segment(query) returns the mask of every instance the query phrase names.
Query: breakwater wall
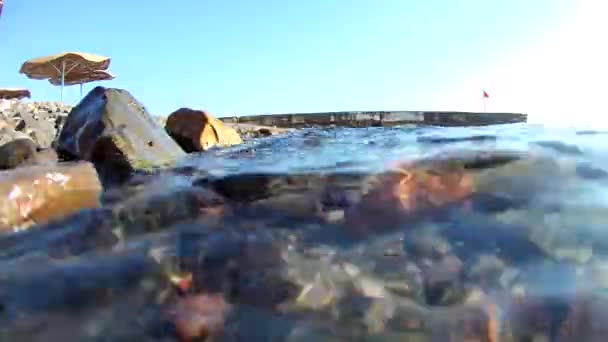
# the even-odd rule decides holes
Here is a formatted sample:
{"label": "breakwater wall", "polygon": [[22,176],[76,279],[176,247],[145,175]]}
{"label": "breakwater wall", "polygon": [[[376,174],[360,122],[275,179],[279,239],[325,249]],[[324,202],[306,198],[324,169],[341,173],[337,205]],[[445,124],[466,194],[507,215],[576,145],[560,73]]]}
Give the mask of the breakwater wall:
{"label": "breakwater wall", "polygon": [[511,113],[490,113],[468,112],[392,111],[346,111],[344,112],[305,113],[262,115],[251,115],[219,118],[224,122],[233,123],[242,123],[289,128],[295,128],[325,126],[361,127],[377,127],[410,124],[441,126],[481,126],[512,123],[527,122],[527,114]]}

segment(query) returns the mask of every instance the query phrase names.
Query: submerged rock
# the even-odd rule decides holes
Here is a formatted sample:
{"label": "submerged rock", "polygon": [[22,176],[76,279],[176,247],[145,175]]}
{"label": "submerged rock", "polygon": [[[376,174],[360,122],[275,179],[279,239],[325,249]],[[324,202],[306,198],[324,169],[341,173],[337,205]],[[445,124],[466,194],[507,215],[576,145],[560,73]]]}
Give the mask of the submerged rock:
{"label": "submerged rock", "polygon": [[18,230],[22,225],[30,225],[34,223],[43,223],[65,217],[82,209],[97,207],[99,203],[99,198],[102,188],[93,165],[87,162],[79,162],[77,163],[66,163],[55,166],[35,166],[0,172],[0,195],[3,199],[0,203],[0,232],[6,232]]}
{"label": "submerged rock", "polygon": [[33,227],[25,231],[0,237],[0,259],[5,260],[32,255],[39,255],[56,259],[61,259],[79,255],[92,251],[110,250],[119,240],[112,230],[114,223],[111,210],[106,208],[95,208],[93,209],[85,209],[64,219]]}
{"label": "submerged rock", "polygon": [[358,204],[346,210],[345,227],[352,234],[362,236],[372,232],[387,232],[395,229],[401,224],[424,213],[453,204],[462,202],[470,196],[474,190],[472,173],[465,168],[466,164],[457,160],[439,160],[429,159],[400,164],[391,170],[377,176],[373,181],[370,189],[361,199]]}
{"label": "submerged rock", "polygon": [[71,158],[83,159],[94,163],[104,182],[123,181],[134,171],[141,171],[148,172],[156,168],[166,166],[185,155],[181,149],[154,120],[140,103],[126,90],[96,87],[70,112],[57,141],[57,149],[59,153]]}
{"label": "submerged rock", "polygon": [[172,299],[171,285],[157,263],[143,251],[136,250],[126,253],[92,256],[82,259],[76,259],[50,263],[5,266],[0,269],[0,303],[3,309],[0,319],[0,336],[15,340],[55,340],[60,336],[64,340],[147,340],[146,336],[154,330],[152,322],[156,324],[162,323],[160,306]]}
{"label": "submerged rock", "polygon": [[234,129],[235,129],[238,134],[245,139],[259,138],[277,135],[282,134],[293,131],[293,129],[282,128],[276,127],[257,125],[253,124],[239,123],[234,123],[226,122],[223,124]]}
{"label": "submerged rock", "polygon": [[242,140],[236,130],[228,126],[205,111],[195,110],[187,108],[181,108],[170,114],[166,121],[166,130],[178,143],[186,152],[197,152],[204,151],[216,145],[221,146],[233,145],[242,143]]}
{"label": "submerged rock", "polygon": [[177,223],[196,220],[208,216],[220,216],[223,212],[223,198],[207,189],[192,187],[191,188],[171,189],[163,191],[144,191],[122,202],[114,207],[114,215],[116,216],[120,235],[126,237],[167,230]]}

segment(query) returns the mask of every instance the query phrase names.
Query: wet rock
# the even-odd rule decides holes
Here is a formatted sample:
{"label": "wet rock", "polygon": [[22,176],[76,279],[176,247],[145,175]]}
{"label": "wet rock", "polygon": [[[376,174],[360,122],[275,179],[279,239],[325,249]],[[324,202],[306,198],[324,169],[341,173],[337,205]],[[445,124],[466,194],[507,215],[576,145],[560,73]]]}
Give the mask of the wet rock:
{"label": "wet rock", "polygon": [[584,179],[591,180],[601,180],[608,179],[608,172],[600,168],[598,168],[586,163],[579,163],[576,167],[576,172],[578,176]]}
{"label": "wet rock", "polygon": [[597,135],[606,134],[608,133],[607,131],[593,130],[582,130],[580,131],[576,131],[576,134],[579,135]]}
{"label": "wet rock", "polygon": [[[323,185],[323,177],[320,175],[296,175],[274,174],[253,174],[247,174],[231,175],[210,181],[204,180],[204,183],[209,183],[213,190],[230,200],[237,202],[251,202],[285,194],[308,192],[320,192]],[[200,183],[195,183],[199,185],[205,185]]]}
{"label": "wet rock", "polygon": [[17,139],[0,146],[0,169],[5,170],[24,166],[41,165],[52,165],[57,163],[58,159],[57,155],[54,150],[50,149],[42,150],[38,150],[34,142],[29,139]]}
{"label": "wet rock", "polygon": [[346,211],[345,228],[352,234],[356,236],[364,236],[372,232],[387,232],[395,229],[403,222],[420,217],[447,206],[461,202],[473,193],[473,179],[470,173],[465,170],[463,163],[447,159],[441,160],[428,159],[397,165],[394,170],[378,175],[372,185],[370,190],[363,196],[358,204]]}
{"label": "wet rock", "polygon": [[[504,273],[506,266],[502,260],[496,256],[491,254],[480,254],[478,257],[467,270],[467,278],[471,280],[476,284],[480,285],[482,289],[495,288],[499,287],[501,284],[501,277],[506,274]],[[507,278],[502,282],[508,282]]]}
{"label": "wet rock", "polygon": [[564,186],[570,180],[574,180],[576,173],[575,167],[546,155],[531,155],[498,167],[477,171],[474,177],[474,185],[476,193],[483,194],[490,194],[494,197],[500,198],[502,202],[509,201],[513,207],[524,207],[535,201],[540,197],[551,193],[556,197],[564,194]]}
{"label": "wet rock", "polygon": [[494,141],[497,139],[496,136],[490,135],[471,135],[473,136],[457,137],[451,137],[429,136],[422,136],[417,138],[417,142],[421,143],[430,144],[443,144],[463,142],[475,142]]}
{"label": "wet rock", "polygon": [[441,225],[441,234],[451,242],[453,247],[453,253],[457,255],[463,260],[470,260],[480,253],[494,254],[506,261],[517,265],[524,264],[545,258],[546,254],[540,247],[528,239],[529,227],[518,222],[510,223],[504,223],[490,216],[467,212],[455,211]]}
{"label": "wet rock", "polygon": [[185,260],[184,267],[193,274],[193,288],[195,292],[216,293],[221,293],[232,303],[272,308],[281,303],[296,297],[299,287],[291,282],[287,277],[286,264],[281,255],[285,247],[282,242],[270,233],[256,231],[240,234],[229,231],[217,231],[210,234],[202,234],[199,240],[195,232],[180,237],[180,245],[189,247],[180,249],[180,259]]}
{"label": "wet rock", "polygon": [[0,196],[4,198],[0,207],[0,232],[8,232],[17,230],[22,224],[43,223],[62,218],[85,208],[91,208],[99,206],[99,198],[102,188],[94,168],[89,162],[79,162],[77,163],[66,163],[51,167],[41,166],[35,166],[0,172]]}
{"label": "wet rock", "polygon": [[278,135],[287,133],[293,131],[293,129],[279,128],[277,127],[263,126],[251,124],[239,123],[224,123],[225,126],[235,129],[238,134],[245,139],[249,139],[265,137]]}
{"label": "wet rock", "polygon": [[71,111],[62,129],[57,142],[57,151],[69,158],[77,158],[93,162],[105,183],[121,182],[130,176],[133,171],[149,172],[157,168],[169,165],[186,154],[181,149],[151,117],[142,105],[129,93],[125,90],[96,87]]}
{"label": "wet rock", "polygon": [[170,114],[166,121],[166,130],[185,151],[190,153],[204,151],[214,146],[224,146],[240,144],[242,140],[236,130],[228,126],[208,113],[204,111],[181,108]]}
{"label": "wet rock", "polygon": [[220,216],[224,210],[223,198],[207,189],[196,187],[189,188],[163,189],[142,192],[117,205],[114,209],[114,213],[117,219],[119,234],[123,237],[127,237],[166,230],[175,224],[208,216]]}
{"label": "wet rock", "polygon": [[23,232],[6,236],[0,236],[0,259],[11,259],[31,255],[42,255],[57,259],[62,259],[92,251],[109,251],[118,241],[112,230],[114,224],[111,210],[104,208],[85,209],[64,219],[42,225],[38,225]]}
{"label": "wet rock", "polygon": [[404,240],[404,244],[409,254],[415,257],[422,258],[440,258],[448,254],[451,249],[451,244],[432,227],[424,227],[416,230],[406,236]]}
{"label": "wet rock", "polygon": [[462,279],[463,263],[457,256],[447,256],[434,263],[428,268],[423,268],[425,279],[425,292],[428,305],[443,305],[452,304],[459,301],[463,296]]}
{"label": "wet rock", "polygon": [[3,318],[10,320],[21,315],[56,312],[68,312],[89,307],[100,306],[130,295],[146,296],[153,303],[162,298],[162,291],[170,288],[170,284],[155,261],[147,255],[145,251],[137,250],[126,253],[92,256],[82,259],[69,259],[64,261],[34,265],[30,264],[25,268],[17,264],[0,267],[0,302],[3,308]]}
{"label": "wet rock", "polygon": [[274,215],[276,220],[280,216],[290,219],[315,220],[315,218],[319,219],[323,217],[321,205],[318,197],[316,194],[306,193],[299,194],[293,193],[289,193],[257,201],[251,203],[251,208],[253,211],[257,211],[261,214],[264,212],[270,215]]}
{"label": "wet rock", "polygon": [[128,253],[94,256],[83,259],[23,266],[5,267],[0,268],[0,300],[3,310],[0,320],[0,333],[11,340],[54,340],[60,338],[71,340],[149,340],[162,322],[160,307],[172,299],[171,286],[157,264],[141,250]]}
{"label": "wet rock", "polygon": [[550,149],[563,154],[570,155],[582,155],[583,153],[581,149],[577,146],[568,144],[558,141],[536,141],[535,144],[545,148]]}
{"label": "wet rock", "polygon": [[579,222],[569,222],[569,218],[565,215],[561,213],[553,213],[544,215],[541,222],[529,222],[532,226],[529,235],[529,240],[539,246],[547,255],[551,256],[560,261],[568,261],[583,264],[588,262],[593,257],[593,238],[591,232],[585,232],[582,228],[574,225]]}

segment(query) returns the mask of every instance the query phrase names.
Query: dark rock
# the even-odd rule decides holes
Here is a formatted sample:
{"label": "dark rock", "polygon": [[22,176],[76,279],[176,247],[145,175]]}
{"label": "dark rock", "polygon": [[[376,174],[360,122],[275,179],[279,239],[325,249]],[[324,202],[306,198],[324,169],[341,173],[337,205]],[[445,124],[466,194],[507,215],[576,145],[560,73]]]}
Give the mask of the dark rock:
{"label": "dark rock", "polygon": [[284,248],[282,241],[274,238],[272,234],[258,231],[249,232],[245,234],[239,234],[229,231],[217,231],[210,234],[205,232],[197,236],[196,231],[180,236],[180,258],[185,266],[193,273],[193,284],[195,291],[201,291],[209,293],[223,293],[231,303],[268,307],[272,307],[289,299],[294,299],[299,288],[288,280],[286,276],[286,264],[281,256],[281,252]]}
{"label": "dark rock", "polygon": [[251,124],[229,123],[225,123],[226,126],[231,127],[237,131],[241,137],[245,139],[249,139],[260,138],[264,137],[273,136],[293,131],[290,129],[282,128],[266,126],[255,125]]}
{"label": "dark rock", "polygon": [[608,132],[608,131],[590,130],[582,130],[575,133],[578,135],[594,135],[607,134]]}
{"label": "dark rock", "polygon": [[169,284],[158,264],[143,251],[137,250],[126,253],[92,256],[83,259],[69,260],[51,263],[28,264],[26,268],[17,264],[0,267],[0,302],[4,308],[2,318],[15,318],[20,315],[44,312],[62,311],[66,312],[106,304],[134,293],[149,297],[154,301],[161,291],[169,288]]}
{"label": "dark rock", "polygon": [[38,150],[34,142],[29,139],[17,139],[0,146],[0,169],[11,169],[24,166],[41,165],[52,165],[57,163],[58,159],[57,155],[54,150],[50,149],[42,150]]}
{"label": "dark rock", "polygon": [[113,221],[111,209],[86,209],[65,219],[56,221],[48,224],[35,226],[26,231],[6,236],[0,236],[0,259],[6,259],[15,258],[30,254],[44,254],[53,258],[65,258],[80,255],[86,252],[108,250],[119,241],[112,231]]}
{"label": "dark rock", "polygon": [[457,256],[446,256],[423,270],[425,277],[425,292],[428,305],[441,305],[452,304],[461,299],[463,295],[462,280],[463,263]]}
{"label": "dark rock", "polygon": [[576,167],[576,172],[578,176],[584,179],[593,180],[597,180],[608,179],[608,172],[604,170],[585,163],[579,163]]}
{"label": "dark rock", "polygon": [[476,284],[480,284],[483,289],[494,288],[498,288],[500,284],[500,279],[504,272],[506,266],[504,262],[493,254],[481,254],[467,269],[467,278],[474,281]]}
{"label": "dark rock", "polygon": [[417,142],[421,143],[430,144],[445,144],[463,142],[475,142],[492,141],[496,141],[496,136],[490,135],[472,135],[474,136],[458,137],[451,137],[429,136],[423,136],[417,138]]}
{"label": "dark rock", "polygon": [[[0,271],[0,300],[3,310],[0,319],[0,334],[12,340],[46,341],[51,340],[155,340],[153,336],[162,336],[163,322],[163,313],[161,307],[172,298],[171,285],[156,262],[141,251],[111,255],[93,256],[82,259],[35,265],[16,265],[11,268],[3,267]],[[172,334],[164,333],[168,337]]]}
{"label": "dark rock", "polygon": [[114,210],[121,232],[125,237],[166,230],[176,223],[191,221],[208,216],[220,216],[223,212],[223,198],[207,189],[195,187],[178,189],[147,192],[145,191],[132,197],[116,206]]}
{"label": "dark rock", "polygon": [[429,259],[441,258],[449,253],[451,249],[450,243],[442,236],[435,231],[419,229],[418,230],[408,233],[404,240],[404,244],[409,255],[419,258],[431,258]]}
{"label": "dark rock", "polygon": [[142,171],[147,172],[170,164],[185,154],[181,149],[153,119],[139,102],[129,93],[125,90],[96,87],[70,112],[57,141],[57,149],[59,153],[71,158],[76,158],[90,161],[94,163],[104,182],[122,182],[134,171]]}
{"label": "dark rock", "polygon": [[564,143],[560,141],[537,141],[535,144],[545,148],[553,150],[557,152],[569,155],[582,155],[583,153],[581,149],[577,146]]}
{"label": "dark rock", "polygon": [[238,202],[250,202],[265,199],[282,194],[316,190],[321,189],[323,178],[321,175],[298,175],[272,174],[246,174],[232,175],[211,181],[204,180],[205,183],[209,182],[212,189],[230,200]]}
{"label": "dark rock", "polygon": [[528,239],[529,227],[516,224],[506,224],[486,215],[456,211],[441,224],[441,234],[447,238],[452,244],[454,252],[463,260],[470,260],[477,254],[481,253],[496,254],[502,259],[517,264],[524,264],[545,258],[546,254],[538,245]]}

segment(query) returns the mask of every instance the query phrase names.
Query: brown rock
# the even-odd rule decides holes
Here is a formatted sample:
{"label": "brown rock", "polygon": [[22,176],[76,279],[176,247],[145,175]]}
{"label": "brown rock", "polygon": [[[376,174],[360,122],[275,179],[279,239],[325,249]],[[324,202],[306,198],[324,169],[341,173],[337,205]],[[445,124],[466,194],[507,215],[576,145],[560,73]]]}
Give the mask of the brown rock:
{"label": "brown rock", "polygon": [[223,146],[241,144],[242,140],[238,133],[232,128],[225,125],[225,124],[208,113],[204,111],[181,108],[174,112],[167,118],[166,125],[166,130],[178,143],[186,152],[197,152],[204,151],[216,145]]}
{"label": "brown rock", "polygon": [[185,154],[181,149],[154,120],[140,103],[126,90],[96,87],[70,112],[57,141],[57,151],[67,157],[86,160],[94,163],[104,182],[121,182],[128,178],[134,171],[150,171],[170,164]]}
{"label": "brown rock", "polygon": [[99,206],[99,196],[102,190],[96,171],[90,163],[80,162],[61,164],[53,167],[45,166],[35,166],[0,172],[0,195],[3,199],[0,203],[0,232],[14,231],[16,227],[25,223],[42,223],[61,218],[85,208],[91,208]]}
{"label": "brown rock", "polygon": [[464,200],[474,192],[473,176],[465,169],[464,164],[448,160],[434,160],[430,159],[400,164],[394,170],[378,175],[371,185],[371,189],[363,196],[358,204],[350,208],[346,213],[346,225],[350,232],[356,235],[365,234],[374,231],[394,229],[404,218],[412,218],[423,213]]}

